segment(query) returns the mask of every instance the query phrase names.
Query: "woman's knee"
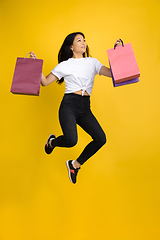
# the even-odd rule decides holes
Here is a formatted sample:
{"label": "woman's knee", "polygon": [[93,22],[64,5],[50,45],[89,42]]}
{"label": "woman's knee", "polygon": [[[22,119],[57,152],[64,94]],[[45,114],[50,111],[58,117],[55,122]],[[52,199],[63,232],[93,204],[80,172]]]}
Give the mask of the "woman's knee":
{"label": "woman's knee", "polygon": [[107,141],[105,133],[104,134],[104,135],[101,141],[103,147],[104,143],[105,145]]}
{"label": "woman's knee", "polygon": [[74,147],[77,143],[77,137],[72,137],[68,138],[68,136],[65,140],[67,144],[67,147]]}
{"label": "woman's knee", "polygon": [[98,142],[100,147],[101,147],[106,144],[107,141],[105,133],[104,132],[102,136],[101,134],[101,137],[96,141]]}

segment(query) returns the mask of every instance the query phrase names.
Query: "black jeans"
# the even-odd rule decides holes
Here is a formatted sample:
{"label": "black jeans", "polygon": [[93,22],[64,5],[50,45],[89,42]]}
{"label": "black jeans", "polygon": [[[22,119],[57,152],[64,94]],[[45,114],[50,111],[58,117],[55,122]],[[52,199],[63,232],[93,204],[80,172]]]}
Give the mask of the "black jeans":
{"label": "black jeans", "polygon": [[106,142],[106,137],[104,132],[96,119],[92,113],[90,109],[90,96],[82,96],[77,94],[71,93],[69,94],[65,94],[61,103],[59,110],[59,118],[61,126],[63,133],[63,135],[56,138],[55,141],[55,146],[64,147],[72,147],[76,145],[78,139],[77,132],[77,128],[76,124],[77,124],[92,137],[92,141],[88,144],[80,155],[77,159],[77,160],[81,165],[85,162],[99,150]]}

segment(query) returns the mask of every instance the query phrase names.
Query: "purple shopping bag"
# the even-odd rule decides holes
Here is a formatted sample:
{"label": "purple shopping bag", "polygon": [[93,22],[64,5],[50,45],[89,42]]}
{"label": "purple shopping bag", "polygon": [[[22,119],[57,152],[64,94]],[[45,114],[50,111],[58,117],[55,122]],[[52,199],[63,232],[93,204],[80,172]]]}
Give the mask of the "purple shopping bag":
{"label": "purple shopping bag", "polygon": [[43,62],[43,60],[41,59],[24,58],[20,58],[18,57],[17,59],[13,77],[11,89],[10,91],[15,94],[30,95],[40,96],[39,95],[40,87],[42,70]]}

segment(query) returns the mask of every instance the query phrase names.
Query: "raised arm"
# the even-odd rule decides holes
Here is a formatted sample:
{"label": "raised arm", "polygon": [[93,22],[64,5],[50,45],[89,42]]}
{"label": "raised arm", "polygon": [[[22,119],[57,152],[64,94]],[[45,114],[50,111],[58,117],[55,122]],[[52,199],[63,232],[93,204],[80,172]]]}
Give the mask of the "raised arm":
{"label": "raised arm", "polygon": [[[45,76],[42,72],[41,79],[41,84],[42,86],[46,86],[50,84],[58,79],[55,75],[51,73],[49,74],[45,77]],[[30,58],[37,58],[35,54],[32,52],[30,52]]]}

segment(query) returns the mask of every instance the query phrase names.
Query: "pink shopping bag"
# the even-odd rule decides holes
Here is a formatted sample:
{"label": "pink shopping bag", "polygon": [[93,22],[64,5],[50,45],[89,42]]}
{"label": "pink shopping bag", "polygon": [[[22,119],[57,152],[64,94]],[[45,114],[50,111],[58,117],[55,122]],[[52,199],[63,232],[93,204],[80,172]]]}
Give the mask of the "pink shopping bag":
{"label": "pink shopping bag", "polygon": [[114,83],[116,84],[131,80],[136,79],[140,77],[140,73],[135,56],[132,48],[131,43],[125,44],[124,45],[122,39],[122,46],[118,46],[108,50],[107,51],[110,66],[111,66]]}
{"label": "pink shopping bag", "polygon": [[115,87],[126,85],[139,82],[139,78],[137,78],[126,81],[119,83],[115,83],[114,78],[112,73],[112,69],[110,65],[110,67],[111,73],[113,85]]}
{"label": "pink shopping bag", "polygon": [[12,82],[11,89],[10,91],[15,94],[32,95],[39,96],[40,87],[42,70],[43,62],[43,60],[41,59],[23,58],[19,58],[18,56],[16,63],[13,78]]}

